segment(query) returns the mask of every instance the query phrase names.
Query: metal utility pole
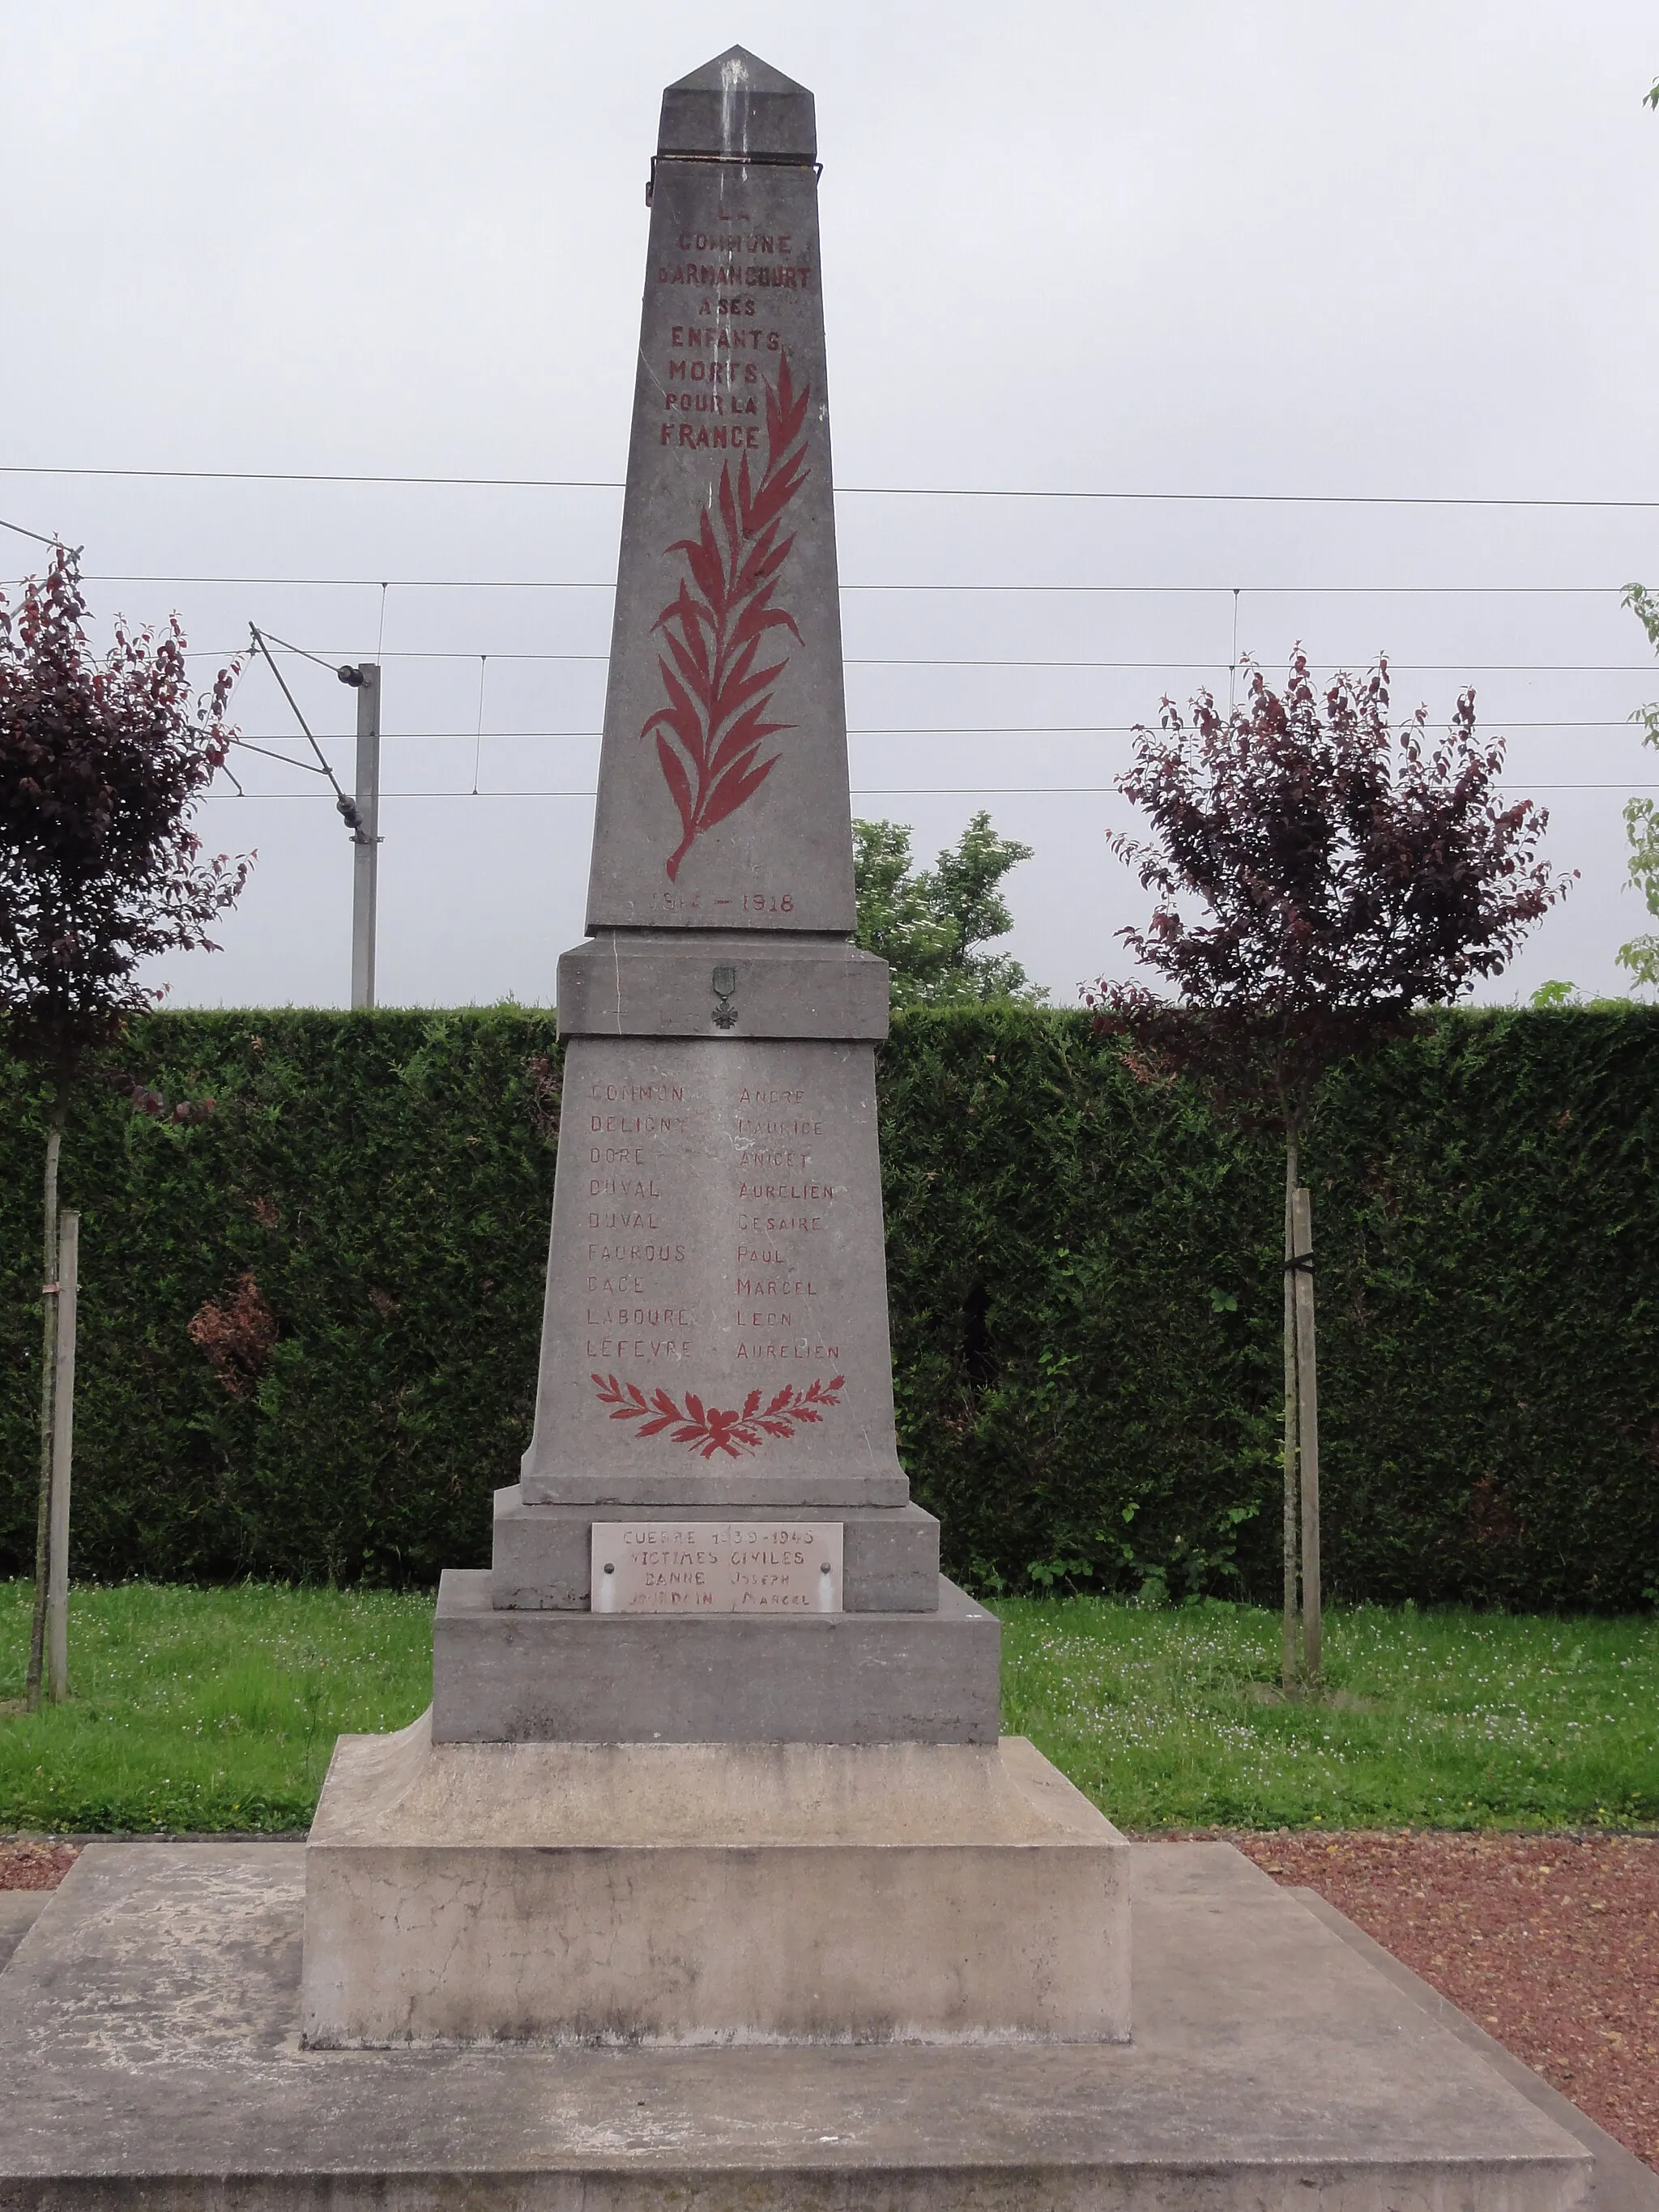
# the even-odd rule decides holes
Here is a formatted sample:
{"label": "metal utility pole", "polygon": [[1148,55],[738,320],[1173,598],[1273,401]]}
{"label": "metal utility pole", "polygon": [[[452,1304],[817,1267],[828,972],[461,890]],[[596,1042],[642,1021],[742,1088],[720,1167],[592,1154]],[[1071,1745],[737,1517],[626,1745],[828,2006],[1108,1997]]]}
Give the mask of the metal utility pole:
{"label": "metal utility pole", "polygon": [[[330,763],[270,650],[270,641],[323,666],[319,656],[261,631],[257,624],[249,623],[253,649],[262,653],[316,757],[317,771],[325,776],[336,794],[336,807],[351,835],[355,847],[351,1001],[354,1009],[373,1006],[374,988],[380,720],[380,690],[381,672],[378,662],[339,665],[335,672],[340,682],[357,690],[356,797],[343,793]],[[291,765],[307,769],[310,764],[274,754]]]}
{"label": "metal utility pole", "polygon": [[350,821],[355,847],[350,1003],[353,1009],[373,1007],[375,1002],[375,974],[380,724],[380,669],[378,663],[365,662],[337,670],[339,679],[356,690],[356,740],[355,820]]}

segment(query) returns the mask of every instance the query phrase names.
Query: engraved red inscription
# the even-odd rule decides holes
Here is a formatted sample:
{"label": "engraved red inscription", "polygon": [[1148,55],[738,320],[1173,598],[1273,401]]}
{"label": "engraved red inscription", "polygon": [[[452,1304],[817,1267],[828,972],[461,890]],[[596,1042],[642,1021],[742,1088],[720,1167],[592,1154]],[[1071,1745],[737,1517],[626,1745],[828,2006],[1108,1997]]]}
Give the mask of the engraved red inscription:
{"label": "engraved red inscription", "polygon": [[653,627],[662,632],[668,649],[659,663],[668,699],[643,725],[641,737],[654,737],[662,775],[680,817],[683,837],[665,865],[672,882],[696,839],[745,804],[768,776],[781,754],[760,757],[766,741],[793,726],[764,719],[789,655],[757,668],[767,633],[781,628],[801,638],[793,617],[774,602],[795,538],[781,536],[784,511],[808,477],[805,428],[811,386],[795,389],[786,353],[775,383],[766,386],[767,457],[757,485],[752,482],[746,453],[733,482],[730,461],[722,464],[717,500],[719,530],[705,508],[696,538],[678,540],[668,550],[684,554],[690,575]]}

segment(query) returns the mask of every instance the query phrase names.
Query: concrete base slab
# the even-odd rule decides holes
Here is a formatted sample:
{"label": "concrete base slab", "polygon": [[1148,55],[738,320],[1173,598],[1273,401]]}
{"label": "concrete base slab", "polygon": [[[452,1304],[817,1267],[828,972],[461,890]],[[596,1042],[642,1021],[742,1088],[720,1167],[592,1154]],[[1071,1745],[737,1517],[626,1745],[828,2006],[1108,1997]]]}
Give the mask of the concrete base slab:
{"label": "concrete base slab", "polygon": [[1128,1847],[1093,1805],[1023,1739],[991,1746],[609,1743],[433,1744],[428,1717],[398,1735],[340,1739],[308,1840],[302,2021],[307,2043],[332,2047],[437,2039],[648,2045],[1127,2039],[1130,2025]]}
{"label": "concrete base slab", "polygon": [[1291,1893],[1389,1981],[1520,2091],[1528,2100],[1589,2151],[1594,2160],[1591,2195],[1595,2212],[1659,2212],[1659,2176],[1586,2114],[1493,2039],[1482,2027],[1377,1943],[1316,1891],[1299,1887]]}
{"label": "concrete base slab", "polygon": [[[527,1505],[519,1484],[495,1492],[490,1601],[496,1610],[589,1611],[592,1571],[592,1530],[596,1520],[618,1516],[588,1505]],[[915,1504],[894,1508],[855,1509],[838,1516],[843,1532],[842,1607],[847,1612],[930,1612],[937,1609],[939,1577],[939,1525],[936,1518]],[[746,1518],[747,1507],[732,1517]]]}
{"label": "concrete base slab", "polygon": [[810,1616],[726,1614],[697,1617],[495,1609],[490,1570],[446,1570],[441,1576],[434,1629],[433,1733],[435,1741],[994,1744],[1000,1730],[1000,1623],[943,1577],[935,1612],[856,1613]]}
{"label": "concrete base slab", "polygon": [[45,1890],[0,1891],[0,1968],[3,1967],[47,1903],[51,1892]]}
{"label": "concrete base slab", "polygon": [[1591,2203],[1594,2157],[1291,1895],[1224,1844],[1134,1846],[1135,2042],[942,2049],[897,2045],[672,2051],[410,2048],[387,2051],[307,2051],[298,2036],[304,1852],[300,1846],[145,1844],[91,1845],[0,1978],[0,2204],[8,2212],[441,2212],[488,2204],[493,2212],[1543,2212]]}

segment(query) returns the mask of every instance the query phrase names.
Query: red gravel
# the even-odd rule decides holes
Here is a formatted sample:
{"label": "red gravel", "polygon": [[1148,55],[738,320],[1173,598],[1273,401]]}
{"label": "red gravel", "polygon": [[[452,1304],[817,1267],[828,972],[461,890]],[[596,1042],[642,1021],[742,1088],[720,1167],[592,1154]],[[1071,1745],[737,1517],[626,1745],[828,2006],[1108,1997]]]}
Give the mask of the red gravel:
{"label": "red gravel", "polygon": [[0,1889],[47,1889],[58,1887],[78,1855],[77,1847],[68,1844],[0,1837]]}
{"label": "red gravel", "polygon": [[1229,1832],[1226,1838],[1284,1885],[1312,1887],[1651,2166],[1659,2171],[1659,1839],[1433,1832],[1312,1834]]}

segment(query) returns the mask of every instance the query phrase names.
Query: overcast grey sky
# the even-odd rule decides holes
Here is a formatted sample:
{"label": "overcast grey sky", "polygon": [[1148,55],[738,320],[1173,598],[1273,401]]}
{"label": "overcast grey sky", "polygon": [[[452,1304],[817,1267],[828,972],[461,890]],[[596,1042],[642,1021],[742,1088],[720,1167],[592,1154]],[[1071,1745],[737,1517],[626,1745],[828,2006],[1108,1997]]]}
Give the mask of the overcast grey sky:
{"label": "overcast grey sky", "polygon": [[[739,40],[817,93],[832,416],[841,486],[1659,499],[1659,292],[1648,265],[1659,199],[1659,120],[1639,104],[1659,64],[1659,18],[1626,0],[1132,5],[842,0],[836,5],[356,4],[4,4],[0,126],[6,231],[0,461],[50,466],[620,478],[647,233],[642,191],[662,85]],[[1012,880],[1015,951],[1064,1004],[1082,978],[1123,968],[1111,933],[1146,904],[1103,840],[1132,815],[1109,787],[1162,693],[1226,685],[1237,589],[1237,644],[1277,669],[1297,638],[1322,665],[1394,657],[1397,702],[1444,719],[1465,677],[1510,745],[1510,782],[1551,807],[1551,853],[1583,879],[1492,995],[1509,999],[1551,975],[1618,990],[1613,951],[1647,921],[1625,880],[1622,799],[1659,773],[1626,720],[1659,678],[1619,586],[1659,577],[1659,511],[896,498],[846,490],[839,503],[855,810],[909,822],[927,857],[981,804],[1036,852]],[[100,611],[184,617],[193,646],[228,656],[251,620],[331,657],[385,660],[387,804],[382,818],[380,995],[385,1003],[550,999],[556,954],[580,937],[620,495],[615,491],[216,483],[0,473],[0,516],[83,545]],[[343,1003],[348,986],[350,848],[315,778],[243,756],[246,797],[208,804],[210,845],[259,857],[222,954],[173,963],[173,1003]],[[243,730],[291,750],[295,734],[267,671],[253,669],[236,699]],[[351,695],[303,663],[298,696],[349,765]],[[864,588],[892,585],[1117,586],[1092,592]],[[40,550],[6,538],[0,568],[15,577]]]}

